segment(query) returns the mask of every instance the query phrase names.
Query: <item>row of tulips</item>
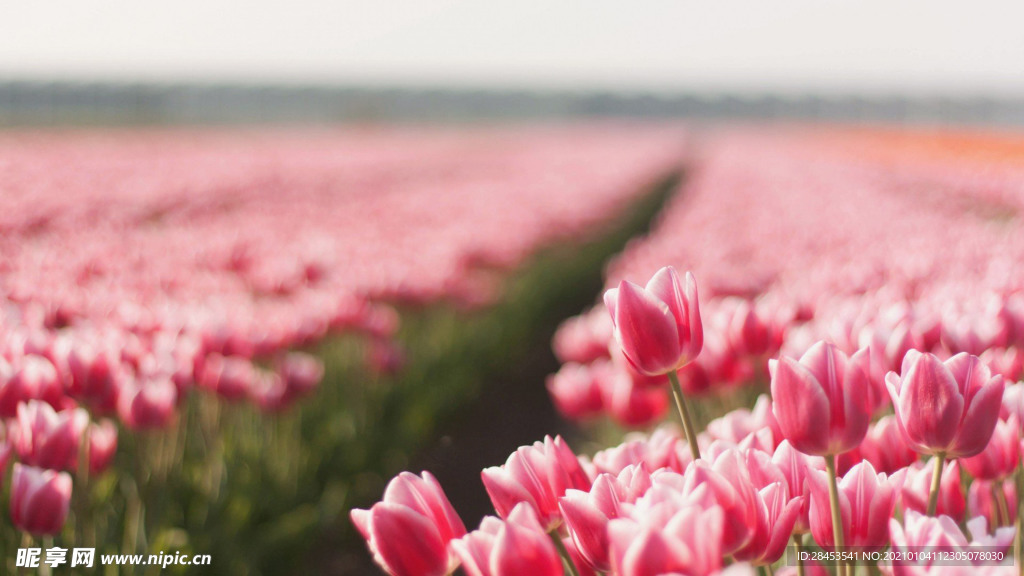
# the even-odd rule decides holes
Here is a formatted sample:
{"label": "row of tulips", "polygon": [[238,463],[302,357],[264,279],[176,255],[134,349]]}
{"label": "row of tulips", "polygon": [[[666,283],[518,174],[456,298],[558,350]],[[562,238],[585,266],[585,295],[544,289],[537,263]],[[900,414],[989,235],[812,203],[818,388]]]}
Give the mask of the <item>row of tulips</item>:
{"label": "row of tulips", "polygon": [[[648,377],[666,377],[676,399],[684,433],[666,427],[585,458],[575,454],[560,437],[517,449],[502,467],[484,469],[481,477],[497,513],[469,533],[432,475],[403,473],[390,483],[380,504],[350,513],[378,563],[392,575],[447,575],[460,565],[470,575],[607,573],[621,575],[749,573],[755,565],[770,568],[780,561],[788,545],[852,552],[931,545],[952,552],[976,545],[1008,554],[1018,531],[1020,494],[1008,480],[1024,481],[1021,459],[1023,382],[1008,386],[977,357],[963,352],[944,360],[929,352],[907,351],[900,370],[886,373],[887,398],[875,398],[869,347],[848,356],[834,343],[820,341],[798,358],[784,355],[767,363],[772,395],[760,397],[753,410],[735,409],[697,432],[676,373],[702,353],[702,330],[695,280],[665,267],[644,288],[625,281],[605,295],[617,342],[629,367]],[[1018,573],[1012,562],[986,560],[953,567],[931,562],[895,562],[884,565],[895,574]],[[825,570],[819,563],[800,563],[789,568],[802,573]],[[967,514],[963,484],[969,477],[970,506]],[[872,421],[882,404],[895,412]],[[841,560],[835,568],[840,575],[851,569]]]}
{"label": "row of tulips", "polygon": [[[98,498],[93,490],[116,461],[120,433],[122,448],[116,483],[129,501],[117,513],[145,517],[138,501],[169,474],[182,474],[185,445],[198,444],[212,460],[201,463],[215,485],[225,448],[220,432],[224,410],[239,404],[273,415],[313,392],[325,373],[321,359],[301,351],[345,333],[362,337],[367,366],[378,374],[400,370],[404,357],[394,338],[400,324],[394,302],[421,304],[446,300],[467,308],[490,302],[500,279],[537,251],[563,239],[591,235],[680,161],[681,130],[612,124],[588,126],[407,130],[389,129],[224,131],[220,130],[146,130],[61,133],[10,132],[0,136],[0,477],[9,478],[11,515],[15,527],[39,537],[61,534],[70,515],[78,538]],[[125,543],[145,538],[145,532],[124,517]],[[215,499],[220,486],[204,488]]]}

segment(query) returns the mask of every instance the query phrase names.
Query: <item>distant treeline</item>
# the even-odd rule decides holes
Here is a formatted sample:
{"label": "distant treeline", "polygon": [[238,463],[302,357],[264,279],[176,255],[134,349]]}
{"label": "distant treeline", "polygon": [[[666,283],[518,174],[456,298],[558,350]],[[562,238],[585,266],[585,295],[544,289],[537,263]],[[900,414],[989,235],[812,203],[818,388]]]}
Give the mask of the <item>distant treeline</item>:
{"label": "distant treeline", "polygon": [[713,119],[827,119],[836,121],[1008,125],[1024,125],[1024,99],[821,96],[786,97],[769,95],[666,95],[581,92],[451,89],[249,85],[0,81],[0,126],[84,124],[139,124],[394,121],[438,121],[515,120],[610,117]]}

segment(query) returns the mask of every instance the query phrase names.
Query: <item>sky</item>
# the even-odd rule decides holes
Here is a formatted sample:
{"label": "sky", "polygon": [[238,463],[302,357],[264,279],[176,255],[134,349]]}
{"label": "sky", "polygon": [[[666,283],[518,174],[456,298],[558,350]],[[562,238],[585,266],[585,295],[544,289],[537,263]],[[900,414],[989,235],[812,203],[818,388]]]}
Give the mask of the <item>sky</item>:
{"label": "sky", "polygon": [[657,0],[525,0],[494,2],[482,0],[352,1],[176,0],[172,2],[60,0],[29,2],[0,1],[0,79],[307,83],[652,93],[826,94],[1024,97],[1024,1],[883,1]]}

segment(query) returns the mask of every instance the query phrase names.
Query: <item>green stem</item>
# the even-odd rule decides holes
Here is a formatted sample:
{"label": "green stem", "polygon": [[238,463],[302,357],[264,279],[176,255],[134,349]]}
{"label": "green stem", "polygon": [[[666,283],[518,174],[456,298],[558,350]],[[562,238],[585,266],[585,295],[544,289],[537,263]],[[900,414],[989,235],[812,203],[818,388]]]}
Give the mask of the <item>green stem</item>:
{"label": "green stem", "polygon": [[579,574],[571,556],[565,546],[561,538],[557,529],[555,529],[548,533],[560,555],[562,557],[567,568],[568,574],[571,576],[579,576]]}
{"label": "green stem", "polygon": [[935,516],[937,508],[938,499],[941,483],[941,478],[943,467],[946,457],[944,453],[940,453],[935,456],[935,462],[929,496],[927,512],[927,516]]}
{"label": "green stem", "polygon": [[797,568],[797,576],[805,576],[805,567],[801,555],[803,551],[803,546],[801,536],[797,534],[793,534],[792,537],[796,552]]}
{"label": "green stem", "polygon": [[[834,546],[837,552],[842,552],[844,547],[844,537],[837,481],[836,468],[837,455],[832,455],[825,458],[826,467],[829,483],[828,483],[834,542]],[[844,563],[837,559],[836,566],[836,572],[837,576],[842,576],[844,573]]]}
{"label": "green stem", "polygon": [[697,441],[696,432],[681,387],[676,371],[672,370],[667,374],[671,383],[673,394],[682,422],[684,430],[690,449],[691,454],[694,461],[701,459],[700,450]]}
{"label": "green stem", "polygon": [[40,561],[38,572],[39,576],[51,576],[52,572],[51,566],[45,562],[46,558],[46,550],[53,548],[53,540],[52,536],[44,536],[42,542],[42,557]]}
{"label": "green stem", "polygon": [[1024,557],[1021,556],[1024,551],[1024,516],[1024,490],[1024,464],[1019,459],[1015,475],[1015,490],[1017,502],[1016,534],[1014,543],[1016,563],[1020,576],[1024,576]]}
{"label": "green stem", "polygon": [[764,566],[767,576],[774,576],[774,571],[771,564],[765,564]]}
{"label": "green stem", "polygon": [[996,526],[1006,526],[1012,524],[1008,508],[1008,503],[1006,498],[1002,480],[998,480],[991,484],[991,491],[993,500],[996,504],[996,508],[998,516]]}

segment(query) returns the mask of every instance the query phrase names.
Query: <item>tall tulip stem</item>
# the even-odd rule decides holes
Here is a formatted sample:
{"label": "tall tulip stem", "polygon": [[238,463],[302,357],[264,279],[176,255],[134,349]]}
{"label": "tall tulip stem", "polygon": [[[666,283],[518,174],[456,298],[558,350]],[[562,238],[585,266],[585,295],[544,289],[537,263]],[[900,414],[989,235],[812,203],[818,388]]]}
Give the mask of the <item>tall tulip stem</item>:
{"label": "tall tulip stem", "polygon": [[[825,458],[826,467],[829,483],[828,485],[833,532],[834,546],[837,552],[843,552],[844,542],[843,526],[842,522],[841,511],[837,481],[836,466],[837,455],[832,455]],[[844,564],[841,559],[837,559],[837,567],[836,572],[837,576],[842,576],[844,573]]]}
{"label": "tall tulip stem", "polygon": [[927,512],[927,516],[935,516],[937,508],[938,499],[941,483],[941,476],[946,457],[944,453],[940,453],[936,455],[929,497]]}
{"label": "tall tulip stem", "polygon": [[797,565],[796,564],[797,572],[797,576],[805,576],[805,569],[802,557],[803,545],[801,536],[797,534],[793,534],[792,537],[796,553]]}
{"label": "tall tulip stem", "polygon": [[566,548],[557,529],[550,531],[549,535],[566,566],[568,576],[580,576],[571,555]]}
{"label": "tall tulip stem", "polygon": [[1018,462],[1015,474],[1015,491],[1017,500],[1016,535],[1014,543],[1016,563],[1020,576],[1024,576],[1024,548],[1024,520],[1024,463]]}
{"label": "tall tulip stem", "polygon": [[695,429],[676,371],[672,370],[668,374],[677,408],[681,418],[685,434],[687,438],[692,456],[695,461],[701,458],[700,450],[697,441],[697,437]]}

